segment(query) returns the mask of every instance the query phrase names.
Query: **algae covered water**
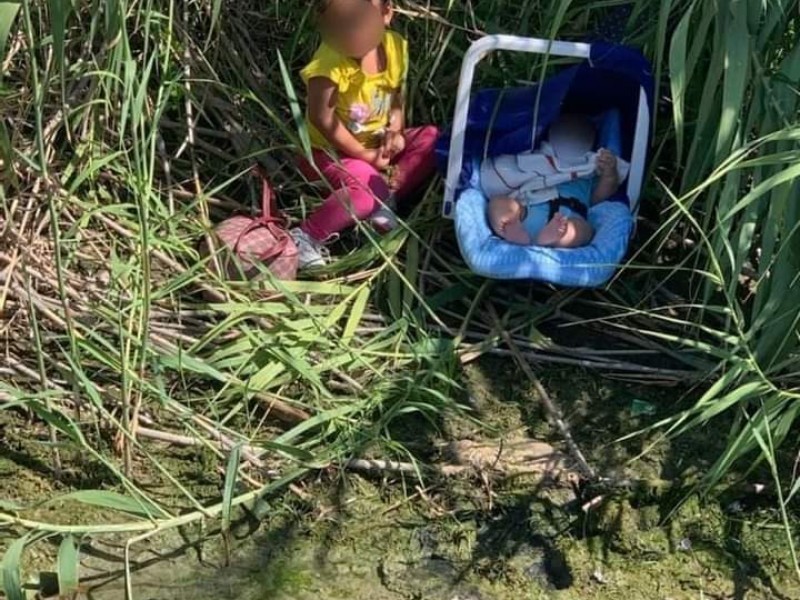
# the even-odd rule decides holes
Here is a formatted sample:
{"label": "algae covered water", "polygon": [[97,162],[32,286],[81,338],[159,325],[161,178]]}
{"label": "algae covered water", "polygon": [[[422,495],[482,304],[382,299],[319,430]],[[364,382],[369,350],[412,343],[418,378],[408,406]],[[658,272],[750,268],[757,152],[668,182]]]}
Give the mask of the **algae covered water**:
{"label": "algae covered water", "polygon": [[[689,494],[693,473],[718,451],[707,431],[683,438],[676,447],[664,442],[635,460],[654,440],[644,435],[618,444],[613,441],[669,409],[674,390],[662,393],[597,378],[572,368],[549,371],[544,383],[562,406],[588,459],[608,472],[650,483],[602,494],[587,508],[579,490],[568,484],[551,485],[531,473],[499,478],[488,472],[465,471],[445,478],[325,471],[302,487],[302,496],[289,492],[249,507],[237,515],[226,547],[216,529],[186,528],[156,536],[131,547],[133,596],[150,600],[192,599],[366,599],[499,600],[526,598],[615,598],[640,599],[725,598],[800,598],[785,537],[770,500],[736,487],[705,500]],[[395,433],[418,445],[431,461],[443,460],[441,447],[448,439],[499,440],[519,436],[548,441],[558,448],[559,441],[539,410],[534,391],[515,380],[506,362],[486,361],[467,370],[471,400],[482,423],[456,416],[433,429],[412,420]],[[85,538],[82,548],[82,583],[93,599],[123,599],[122,540]],[[15,462],[12,454],[5,454],[0,465],[6,487],[13,473],[20,493],[38,494],[46,483],[31,466]],[[174,468],[195,479],[196,492],[214,494],[219,482],[203,466],[202,455],[174,455]],[[55,555],[41,552],[29,557],[26,571],[32,579],[52,569]],[[13,436],[6,436],[7,443],[26,444]],[[640,410],[644,399],[656,412]],[[6,423],[6,432],[15,432],[14,423]]]}

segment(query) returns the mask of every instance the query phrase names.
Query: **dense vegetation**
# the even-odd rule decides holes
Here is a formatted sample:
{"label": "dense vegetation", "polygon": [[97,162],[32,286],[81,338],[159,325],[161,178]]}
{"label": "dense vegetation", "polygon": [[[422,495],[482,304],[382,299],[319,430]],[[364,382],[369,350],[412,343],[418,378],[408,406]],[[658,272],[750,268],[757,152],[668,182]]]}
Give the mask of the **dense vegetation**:
{"label": "dense vegetation", "polygon": [[[336,264],[301,281],[233,285],[213,278],[194,249],[211,224],[256,198],[248,173],[255,160],[265,165],[280,188],[281,204],[296,218],[319,200],[320,190],[303,182],[292,161],[304,138],[294,76],[317,43],[306,2],[201,0],[0,1],[0,338],[0,409],[29,415],[31,435],[41,435],[44,459],[54,476],[85,488],[70,499],[106,510],[100,521],[74,523],[0,497],[0,530],[18,540],[5,550],[3,584],[8,598],[20,598],[18,564],[23,550],[43,538],[62,538],[60,564],[68,587],[78,535],[121,531],[136,536],[204,519],[221,519],[224,532],[234,507],[283,488],[310,471],[366,453],[409,460],[412,451],[392,436],[394,421],[411,414],[434,422],[449,411],[463,411],[458,365],[500,347],[530,359],[582,364],[636,380],[685,384],[687,403],[662,426],[674,435],[726,415],[728,448],[705,475],[706,487],[720,482],[732,469],[760,463],[770,466],[783,516],[800,487],[779,450],[796,451],[800,302],[800,126],[797,120],[800,85],[800,19],[797,0],[657,0],[613,1],[497,0],[398,2],[397,26],[411,39],[410,117],[414,122],[448,122],[461,58],[470,41],[485,31],[581,40],[624,4],[623,41],[641,48],[656,68],[658,106],[643,216],[630,262],[607,289],[590,293],[493,284],[469,275],[451,241],[449,227],[438,219],[439,181],[408,220],[409,227],[380,240],[364,229],[342,243]],[[205,446],[226,481],[217,498],[198,498],[150,446],[153,439]],[[482,81],[508,84],[535,78],[539,73],[525,57],[499,56]],[[168,502],[157,498],[140,482],[143,471],[170,490]],[[558,336],[564,322],[580,327],[593,343]],[[586,349],[593,344],[621,351],[606,355]],[[93,486],[81,473],[100,472]]]}

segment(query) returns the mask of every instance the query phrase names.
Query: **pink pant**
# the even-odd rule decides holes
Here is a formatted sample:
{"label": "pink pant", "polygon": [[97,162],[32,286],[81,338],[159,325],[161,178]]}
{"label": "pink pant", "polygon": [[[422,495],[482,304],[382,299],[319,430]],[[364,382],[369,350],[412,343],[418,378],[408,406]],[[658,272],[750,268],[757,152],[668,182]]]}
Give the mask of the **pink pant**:
{"label": "pink pant", "polygon": [[[323,151],[315,150],[313,155],[317,166],[334,191],[325,201],[300,227],[315,240],[322,241],[354,224],[356,219],[365,219],[371,215],[394,193],[398,201],[405,200],[434,174],[435,168],[434,150],[439,133],[434,125],[405,130],[406,148],[391,161],[394,168],[393,189],[389,187],[384,175],[367,162],[347,157],[336,160]],[[319,179],[316,170],[303,160],[300,167],[309,179]]]}

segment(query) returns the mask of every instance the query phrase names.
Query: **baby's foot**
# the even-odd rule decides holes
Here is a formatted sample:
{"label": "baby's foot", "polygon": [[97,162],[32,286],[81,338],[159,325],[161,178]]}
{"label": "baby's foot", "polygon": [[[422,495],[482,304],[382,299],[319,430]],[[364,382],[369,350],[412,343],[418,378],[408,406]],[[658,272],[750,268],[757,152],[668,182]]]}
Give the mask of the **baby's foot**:
{"label": "baby's foot", "polygon": [[567,234],[568,221],[567,217],[560,213],[556,213],[554,217],[542,228],[537,237],[537,245],[549,247],[556,246],[560,240]]}

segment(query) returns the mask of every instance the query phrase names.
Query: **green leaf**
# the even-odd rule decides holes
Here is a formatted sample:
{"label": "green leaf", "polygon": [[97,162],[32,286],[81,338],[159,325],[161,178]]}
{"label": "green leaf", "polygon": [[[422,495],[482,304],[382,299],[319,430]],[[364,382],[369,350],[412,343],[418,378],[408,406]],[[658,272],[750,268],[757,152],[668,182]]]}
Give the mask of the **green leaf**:
{"label": "green leaf", "polygon": [[364,286],[355,298],[349,317],[343,332],[341,342],[346,346],[350,344],[362,319],[368,303],[371,291],[369,286]]}
{"label": "green leaf", "polygon": [[22,588],[20,571],[21,557],[29,538],[29,534],[13,542],[6,551],[0,564],[0,571],[2,571],[2,578],[3,590],[7,600],[25,600],[24,592]]}
{"label": "green leaf", "polygon": [[[0,65],[5,59],[5,51],[7,43],[13,24],[21,6],[19,2],[0,2]],[[0,76],[3,74],[0,71]]]}
{"label": "green leaf", "polygon": [[[4,120],[0,120],[0,158],[2,158],[3,167],[2,175],[7,178],[8,184],[0,194],[0,201],[5,201],[4,195],[18,186],[18,179],[15,171],[12,167],[13,162],[10,158],[13,153],[12,143]],[[0,73],[0,82],[2,78],[2,73]]]}
{"label": "green leaf", "polygon": [[673,117],[675,129],[677,152],[679,158],[683,156],[684,138],[684,103],[688,76],[686,62],[687,42],[689,26],[695,4],[693,3],[689,10],[684,14],[673,35],[669,53],[670,78],[673,107]]}
{"label": "green leaf", "polygon": [[68,16],[71,11],[71,2],[68,0],[49,0],[50,18],[50,29],[53,39],[53,49],[56,63],[61,71],[63,76],[65,68],[64,60],[65,52],[66,27]]}
{"label": "green leaf", "polygon": [[757,185],[748,193],[743,197],[727,212],[721,217],[721,221],[727,221],[731,219],[754,202],[777,187],[796,180],[800,177],[800,164],[797,164],[781,170]]}
{"label": "green leaf", "polygon": [[58,411],[58,409],[48,410],[41,401],[29,402],[29,407],[33,410],[35,414],[49,425],[68,437],[75,443],[83,444],[84,440],[82,432],[78,424],[66,415]]}
{"label": "green leaf", "polygon": [[419,239],[415,236],[411,236],[406,247],[405,267],[405,280],[406,286],[402,301],[406,311],[410,314],[414,308],[414,300],[420,297],[415,293],[419,288],[418,280],[420,264],[422,258]]}
{"label": "green leaf", "polygon": [[207,49],[212,39],[213,35],[218,23],[222,5],[222,0],[212,0],[212,15],[209,30],[208,36],[206,40],[205,47]]}
{"label": "green leaf", "polygon": [[79,565],[79,553],[74,539],[71,535],[67,535],[62,541],[59,548],[57,563],[59,587],[59,593],[62,597],[66,597],[78,591],[79,579],[78,569]]}
{"label": "green leaf", "polygon": [[277,444],[286,444],[292,440],[296,439],[304,433],[313,429],[322,424],[339,419],[359,410],[358,405],[350,405],[319,413],[301,423],[283,434],[274,440]]}
{"label": "green leaf", "polygon": [[82,490],[60,496],[46,503],[58,501],[73,500],[84,504],[126,513],[146,518],[165,515],[164,511],[151,502],[144,500],[140,500],[111,491],[87,490]]}
{"label": "green leaf", "polygon": [[0,510],[7,512],[12,513],[24,510],[25,507],[16,502],[8,500],[4,500],[0,499]]}
{"label": "green leaf", "polygon": [[266,450],[272,450],[289,458],[305,463],[310,463],[316,458],[312,453],[307,450],[297,447],[266,440],[267,441],[259,441],[258,446]]}
{"label": "green leaf", "polygon": [[748,2],[741,0],[729,3],[729,9],[721,14],[731,17],[731,22],[726,23],[725,39],[726,45],[722,111],[718,129],[716,152],[716,162],[723,160],[732,149],[742,111],[745,92],[747,88],[750,69],[751,37],[748,32],[747,21]]}
{"label": "green leaf", "polygon": [[302,109],[295,89],[292,83],[290,75],[282,55],[278,50],[278,57],[281,75],[290,103],[291,111],[297,126],[303,151],[308,159],[312,159],[310,135],[305,120],[304,113]]}
{"label": "green leaf", "polygon": [[[662,70],[664,62],[663,58],[667,47],[667,29],[670,22],[673,0],[661,0],[658,19],[658,24],[656,28],[656,46],[655,75],[654,79],[655,83],[655,98],[660,97],[660,88],[662,80]],[[688,9],[684,19],[688,18],[691,14],[693,6]],[[670,59],[670,73],[672,74],[672,62]],[[671,51],[672,47],[670,47],[670,57],[671,59]],[[680,143],[679,150],[678,156],[680,156]],[[673,46],[675,41],[673,37]]]}
{"label": "green leaf", "polygon": [[412,346],[413,351],[417,356],[433,358],[434,357],[443,357],[452,356],[454,349],[452,339],[439,336],[426,336],[415,342]]}
{"label": "green leaf", "polygon": [[[80,187],[85,181],[93,178],[103,171],[103,169],[112,164],[126,154],[120,151],[118,152],[112,152],[100,158],[92,159],[87,167],[79,171],[76,177],[69,182],[69,189],[70,193],[76,193]],[[112,213],[120,210],[125,210],[120,207],[113,207],[107,210]],[[97,212],[105,212],[99,206]]]}
{"label": "green leaf", "polygon": [[228,461],[223,492],[222,513],[222,532],[228,532],[230,527],[232,499],[234,497],[240,461],[241,449],[241,444],[237,444],[231,451]]}

